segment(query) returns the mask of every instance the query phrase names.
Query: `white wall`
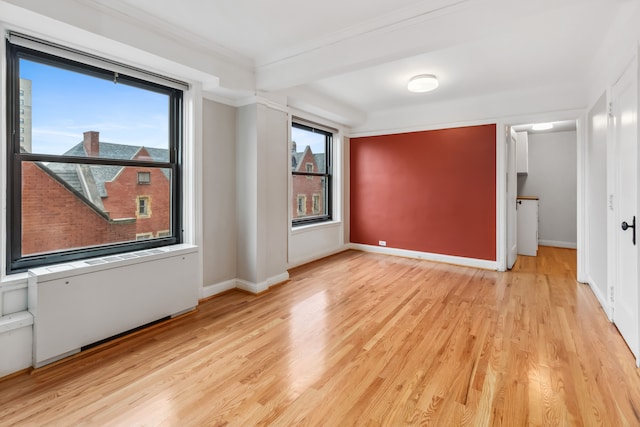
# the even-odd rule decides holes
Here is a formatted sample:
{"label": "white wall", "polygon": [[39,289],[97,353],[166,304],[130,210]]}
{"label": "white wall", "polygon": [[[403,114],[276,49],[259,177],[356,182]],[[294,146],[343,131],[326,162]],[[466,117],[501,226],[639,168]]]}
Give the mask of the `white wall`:
{"label": "white wall", "polygon": [[575,130],[566,132],[536,133],[529,133],[529,175],[518,176],[518,196],[539,196],[539,244],[575,248],[577,240],[577,135]]}
{"label": "white wall", "polygon": [[237,240],[236,205],[236,108],[205,99],[203,103],[203,176],[203,234],[202,238],[203,264],[203,286],[219,285],[236,279],[237,268],[236,263],[236,244]]}
{"label": "white wall", "polygon": [[256,102],[239,108],[237,118],[236,191],[238,231],[237,248],[237,269],[238,287],[251,292],[262,292],[274,284],[288,279],[287,267],[288,205],[287,189],[289,176],[288,121],[287,113]]}
{"label": "white wall", "polygon": [[586,239],[588,247],[588,280],[594,288],[594,292],[598,297],[602,305],[606,306],[607,286],[607,199],[607,99],[604,92],[589,112],[587,120],[586,162],[586,177],[585,188],[586,198],[587,234]]}

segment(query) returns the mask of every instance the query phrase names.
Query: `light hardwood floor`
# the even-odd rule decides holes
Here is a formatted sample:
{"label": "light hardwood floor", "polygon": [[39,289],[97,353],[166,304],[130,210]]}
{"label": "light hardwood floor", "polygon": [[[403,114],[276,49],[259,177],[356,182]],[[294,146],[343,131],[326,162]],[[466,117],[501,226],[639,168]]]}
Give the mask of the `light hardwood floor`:
{"label": "light hardwood floor", "polygon": [[323,426],[428,424],[437,426],[640,425],[640,381],[633,357],[613,325],[609,323],[589,287],[575,282],[575,250],[542,247],[538,257],[521,257],[512,272],[503,273],[351,251],[295,269],[288,283],[258,297],[235,292],[201,303],[198,312],[144,332],[99,351],[56,366],[0,382],[0,425],[146,425],[192,426],[313,425]]}

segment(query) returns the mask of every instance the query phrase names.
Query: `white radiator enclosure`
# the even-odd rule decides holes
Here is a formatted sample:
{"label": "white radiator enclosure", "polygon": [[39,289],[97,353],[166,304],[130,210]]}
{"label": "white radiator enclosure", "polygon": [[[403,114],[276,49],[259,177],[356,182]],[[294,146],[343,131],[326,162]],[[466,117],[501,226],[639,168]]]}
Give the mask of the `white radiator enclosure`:
{"label": "white radiator enclosure", "polygon": [[112,256],[33,269],[29,271],[28,288],[28,307],[34,318],[33,337],[33,366],[37,368],[78,352],[83,347],[163,318],[180,314],[196,308],[198,301],[197,265],[197,247],[183,244]]}

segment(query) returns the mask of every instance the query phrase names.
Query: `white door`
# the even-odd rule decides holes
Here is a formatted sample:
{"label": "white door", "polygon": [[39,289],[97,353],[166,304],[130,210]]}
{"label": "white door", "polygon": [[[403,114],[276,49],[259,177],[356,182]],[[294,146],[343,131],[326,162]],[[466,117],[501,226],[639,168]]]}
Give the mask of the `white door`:
{"label": "white door", "polygon": [[516,132],[510,127],[506,127],[507,153],[507,242],[507,268],[511,270],[517,258],[517,192],[516,154]]}
{"label": "white door", "polygon": [[638,101],[638,85],[637,60],[634,60],[612,89],[613,128],[616,151],[616,197],[615,214],[616,222],[615,249],[616,279],[614,285],[614,301],[613,320],[636,358],[639,362],[639,322],[638,311],[640,307],[638,284],[638,247],[633,241],[636,231],[633,223],[638,214],[637,182],[638,174],[638,125],[637,121]]}

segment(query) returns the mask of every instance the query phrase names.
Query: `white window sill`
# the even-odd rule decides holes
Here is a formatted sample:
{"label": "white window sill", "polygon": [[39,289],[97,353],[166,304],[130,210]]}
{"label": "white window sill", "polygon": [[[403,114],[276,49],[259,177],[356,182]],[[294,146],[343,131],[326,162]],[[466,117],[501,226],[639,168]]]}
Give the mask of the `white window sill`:
{"label": "white window sill", "polygon": [[295,235],[318,230],[326,228],[333,228],[338,227],[342,225],[342,221],[336,220],[328,221],[324,222],[298,226],[291,228],[291,235]]}

